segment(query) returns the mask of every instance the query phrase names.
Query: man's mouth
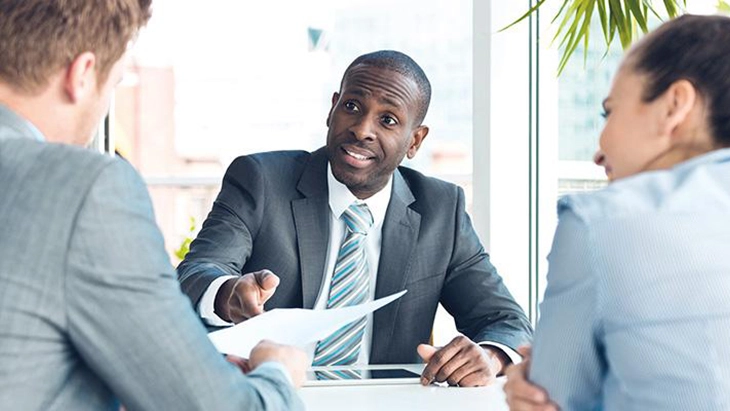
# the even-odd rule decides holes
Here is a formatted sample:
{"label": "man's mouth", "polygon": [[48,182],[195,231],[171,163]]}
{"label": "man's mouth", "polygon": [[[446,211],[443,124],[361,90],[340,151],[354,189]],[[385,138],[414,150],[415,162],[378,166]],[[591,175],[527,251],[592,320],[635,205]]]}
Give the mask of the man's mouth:
{"label": "man's mouth", "polygon": [[360,162],[368,162],[375,159],[375,156],[365,151],[361,150],[356,150],[352,149],[342,148],[342,149],[346,155]]}
{"label": "man's mouth", "polygon": [[346,153],[351,156],[359,160],[364,161],[369,159],[369,157],[362,155],[346,150],[345,151]]}

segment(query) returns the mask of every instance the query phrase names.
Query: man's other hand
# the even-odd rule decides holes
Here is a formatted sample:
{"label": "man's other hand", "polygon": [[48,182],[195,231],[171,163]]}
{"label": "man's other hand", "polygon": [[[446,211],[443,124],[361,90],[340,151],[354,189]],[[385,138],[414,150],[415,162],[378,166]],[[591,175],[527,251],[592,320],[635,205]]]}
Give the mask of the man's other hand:
{"label": "man's other hand", "polygon": [[482,347],[463,336],[458,336],[445,346],[440,349],[426,344],[420,344],[417,348],[419,354],[427,363],[422,374],[421,383],[427,385],[435,381],[440,382],[446,382],[452,386],[470,387],[490,385],[508,362],[508,357],[498,349],[489,347]]}
{"label": "man's other hand", "polygon": [[250,372],[251,368],[248,359],[229,354],[225,355],[225,360],[234,365],[241,370],[244,374]]}
{"label": "man's other hand", "polygon": [[301,349],[290,346],[282,345],[263,340],[252,349],[248,363],[253,371],[261,364],[268,361],[275,361],[281,363],[289,372],[292,379],[293,385],[297,388],[301,387],[305,380],[305,370],[310,366],[310,361],[307,355]]}
{"label": "man's other hand", "polygon": [[264,304],[274,293],[280,281],[278,276],[268,270],[263,270],[245,274],[240,277],[229,279],[221,286],[216,295],[214,306],[215,314],[225,321],[229,322],[238,323],[260,314],[264,312]]}
{"label": "man's other hand", "polygon": [[509,366],[505,373],[508,379],[504,386],[507,402],[511,411],[558,411],[558,406],[551,402],[546,392],[540,387],[531,383],[527,380],[531,350],[529,346],[523,346],[517,350],[523,357],[523,361],[519,364]]}

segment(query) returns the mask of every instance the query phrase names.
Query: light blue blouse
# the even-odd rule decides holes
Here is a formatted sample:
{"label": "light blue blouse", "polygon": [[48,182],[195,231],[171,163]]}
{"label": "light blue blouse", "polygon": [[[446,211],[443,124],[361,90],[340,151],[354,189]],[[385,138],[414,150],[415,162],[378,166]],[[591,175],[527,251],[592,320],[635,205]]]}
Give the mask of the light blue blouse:
{"label": "light blue blouse", "polygon": [[730,149],[722,149],[687,161],[669,170],[647,172],[618,181],[597,192],[567,196],[559,201],[559,222],[549,259],[548,283],[534,342],[530,379],[545,388],[563,410],[730,410]]}

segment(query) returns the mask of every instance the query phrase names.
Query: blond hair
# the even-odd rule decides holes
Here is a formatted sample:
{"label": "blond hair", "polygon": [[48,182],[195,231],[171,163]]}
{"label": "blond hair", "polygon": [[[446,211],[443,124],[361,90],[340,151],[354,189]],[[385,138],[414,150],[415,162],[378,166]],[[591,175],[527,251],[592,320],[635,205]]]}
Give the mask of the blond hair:
{"label": "blond hair", "polygon": [[124,55],[128,44],[150,17],[150,0],[0,0],[0,80],[19,91],[32,93],[44,88],[53,74],[67,66],[80,54],[87,51],[96,54],[96,70],[100,84],[105,82],[113,65]]}

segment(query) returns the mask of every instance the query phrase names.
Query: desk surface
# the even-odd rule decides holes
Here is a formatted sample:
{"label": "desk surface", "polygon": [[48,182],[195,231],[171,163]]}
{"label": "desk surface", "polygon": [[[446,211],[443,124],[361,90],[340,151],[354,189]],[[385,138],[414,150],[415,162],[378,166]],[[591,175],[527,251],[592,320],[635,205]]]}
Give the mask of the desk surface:
{"label": "desk surface", "polygon": [[435,386],[423,387],[419,385],[389,385],[385,386],[373,385],[366,386],[312,387],[305,387],[300,390],[300,394],[308,410],[317,411],[340,410],[355,411],[367,411],[409,410],[430,411],[465,410],[508,411],[502,387],[503,382],[499,382],[492,386],[477,388],[464,388]]}
{"label": "desk surface", "polygon": [[311,386],[302,388],[300,394],[308,410],[316,411],[341,410],[353,411],[368,410],[384,411],[395,410],[443,411],[450,410],[508,411],[502,387],[505,381],[501,377],[496,383],[488,387],[470,388],[447,387],[435,385],[424,387],[419,384],[388,385]]}

